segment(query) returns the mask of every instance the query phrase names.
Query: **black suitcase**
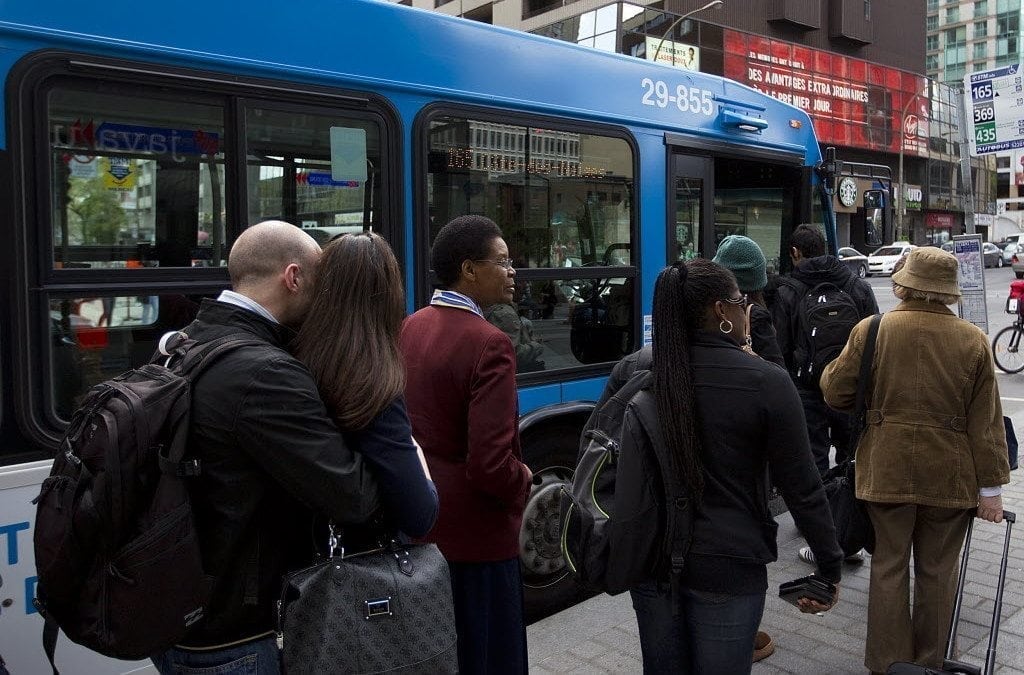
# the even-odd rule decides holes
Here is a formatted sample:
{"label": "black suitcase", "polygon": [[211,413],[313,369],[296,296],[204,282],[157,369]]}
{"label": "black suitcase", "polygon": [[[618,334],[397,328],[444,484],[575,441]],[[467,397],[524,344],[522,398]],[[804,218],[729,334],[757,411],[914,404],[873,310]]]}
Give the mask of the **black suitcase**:
{"label": "black suitcase", "polygon": [[999,629],[1012,526],[1015,521],[1015,514],[1004,510],[1003,517],[1006,523],[1006,531],[989,639],[984,669],[952,659],[962,603],[974,518],[972,518],[968,528],[962,556],[956,597],[943,666],[941,670],[910,663],[893,663],[887,671],[887,675],[992,675],[995,670],[996,647]]}

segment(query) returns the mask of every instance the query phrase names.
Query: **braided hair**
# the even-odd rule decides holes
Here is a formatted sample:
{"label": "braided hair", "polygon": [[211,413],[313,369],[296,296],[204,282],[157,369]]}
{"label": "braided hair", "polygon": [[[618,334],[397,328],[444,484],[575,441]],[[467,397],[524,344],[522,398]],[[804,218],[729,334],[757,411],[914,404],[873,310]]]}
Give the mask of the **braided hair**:
{"label": "braided hair", "polygon": [[654,393],[663,436],[673,451],[670,455],[675,469],[699,503],[704,484],[702,454],[695,402],[695,391],[690,353],[694,334],[703,325],[707,312],[716,301],[730,297],[737,285],[733,274],[725,268],[709,260],[699,258],[684,262],[677,262],[660,272],[655,285],[653,307],[653,359]]}

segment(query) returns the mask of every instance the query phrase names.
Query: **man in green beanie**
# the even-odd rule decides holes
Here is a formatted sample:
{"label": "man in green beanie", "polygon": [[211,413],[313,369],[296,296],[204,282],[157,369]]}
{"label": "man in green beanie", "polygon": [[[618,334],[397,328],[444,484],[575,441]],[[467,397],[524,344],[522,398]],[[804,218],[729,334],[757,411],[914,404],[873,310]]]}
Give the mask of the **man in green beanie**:
{"label": "man in green beanie", "polygon": [[740,235],[729,235],[721,241],[713,261],[732,271],[736,279],[740,291],[748,296],[750,311],[750,324],[749,329],[753,351],[759,356],[784,368],[785,364],[777,339],[771,315],[767,308],[763,293],[767,284],[766,265],[766,258],[757,243],[748,237]]}

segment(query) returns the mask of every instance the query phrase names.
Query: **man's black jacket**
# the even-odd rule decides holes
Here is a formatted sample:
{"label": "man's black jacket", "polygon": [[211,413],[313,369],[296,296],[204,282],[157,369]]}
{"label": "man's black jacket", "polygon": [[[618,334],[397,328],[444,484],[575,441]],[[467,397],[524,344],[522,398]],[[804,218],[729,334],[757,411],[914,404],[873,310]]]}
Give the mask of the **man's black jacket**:
{"label": "man's black jacket", "polygon": [[796,369],[792,361],[797,342],[796,312],[799,299],[808,290],[818,284],[828,282],[849,292],[862,319],[878,312],[878,305],[872,288],[867,282],[856,277],[853,272],[834,256],[826,255],[804,260],[794,269],[789,277],[779,277],[771,307],[779,346],[788,369],[792,374]]}
{"label": "man's black jacket", "polygon": [[308,370],[285,350],[293,332],[246,309],[206,299],[195,321],[183,330],[192,338],[202,342],[229,335],[262,341],[266,345],[243,347],[227,353],[200,375],[193,386],[189,451],[202,460],[202,471],[190,491],[206,574],[213,576],[213,592],[206,616],[182,643],[187,646],[213,646],[264,634],[275,628],[275,606],[284,572],[310,563],[313,549],[313,516],[329,517],[340,523],[365,523],[379,507],[378,492],[367,465],[347,446],[330,418]]}

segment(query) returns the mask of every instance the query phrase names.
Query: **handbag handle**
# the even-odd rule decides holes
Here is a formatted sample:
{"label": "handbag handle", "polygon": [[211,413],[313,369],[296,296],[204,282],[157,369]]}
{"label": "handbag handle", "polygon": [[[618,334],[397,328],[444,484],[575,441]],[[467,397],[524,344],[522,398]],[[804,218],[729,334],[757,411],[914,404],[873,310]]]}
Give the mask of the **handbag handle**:
{"label": "handbag handle", "polygon": [[329,521],[328,526],[328,534],[327,557],[332,558],[336,557],[336,552],[340,550],[340,557],[344,558],[345,554],[345,549],[335,529],[333,521]]}

